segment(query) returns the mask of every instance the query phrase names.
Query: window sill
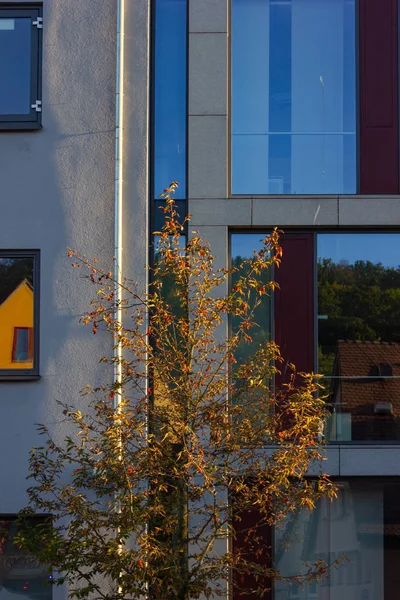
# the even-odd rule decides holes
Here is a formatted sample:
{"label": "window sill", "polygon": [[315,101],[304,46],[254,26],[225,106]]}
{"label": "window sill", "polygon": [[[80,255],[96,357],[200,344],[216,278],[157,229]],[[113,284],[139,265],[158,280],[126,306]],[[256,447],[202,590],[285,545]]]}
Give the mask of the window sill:
{"label": "window sill", "polygon": [[41,379],[41,377],[39,374],[29,373],[0,373],[0,382],[7,382],[16,381],[20,382],[25,381],[37,381]]}
{"label": "window sill", "polygon": [[24,131],[41,130],[42,128],[42,124],[36,121],[32,122],[14,122],[0,121],[0,131]]}

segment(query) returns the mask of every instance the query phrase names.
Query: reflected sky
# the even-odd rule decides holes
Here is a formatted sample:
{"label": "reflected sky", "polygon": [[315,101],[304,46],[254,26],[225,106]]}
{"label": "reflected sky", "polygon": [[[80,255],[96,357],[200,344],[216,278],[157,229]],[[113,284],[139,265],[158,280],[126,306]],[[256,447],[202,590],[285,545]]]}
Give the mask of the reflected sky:
{"label": "reflected sky", "polygon": [[156,0],[155,38],[154,125],[154,194],[157,199],[160,193],[174,181],[178,182],[179,186],[175,193],[175,199],[183,199],[186,195],[186,43],[186,23],[187,17],[186,0]]}
{"label": "reflected sky", "polygon": [[1,91],[0,96],[0,114],[30,114],[30,108],[31,47],[31,33],[32,27],[30,18],[17,18],[13,19],[0,19],[0,80],[2,83],[0,87]]}
{"label": "reflected sky", "polygon": [[232,0],[232,190],[234,194],[309,194],[356,193],[356,116],[355,5],[353,0],[238,0]]}
{"label": "reflected sky", "polygon": [[331,260],[336,263],[343,261],[347,261],[351,264],[358,260],[369,261],[376,264],[379,263],[387,267],[399,268],[400,262],[400,235],[395,233],[333,233],[331,234],[318,234],[318,258],[322,259],[326,258]]}

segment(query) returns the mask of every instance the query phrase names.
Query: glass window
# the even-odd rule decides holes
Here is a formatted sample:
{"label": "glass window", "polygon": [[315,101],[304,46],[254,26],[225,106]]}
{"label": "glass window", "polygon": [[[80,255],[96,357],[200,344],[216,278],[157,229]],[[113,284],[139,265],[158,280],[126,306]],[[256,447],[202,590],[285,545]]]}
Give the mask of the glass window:
{"label": "glass window", "polygon": [[27,328],[15,327],[14,330],[13,351],[12,354],[12,362],[27,362],[32,363],[33,360],[32,337],[33,328]]}
{"label": "glass window", "polygon": [[38,316],[37,303],[38,281],[38,253],[25,254],[21,252],[0,252],[0,378],[35,375],[38,373],[38,337],[37,324]]}
{"label": "glass window", "polygon": [[11,8],[0,8],[0,129],[31,129],[40,127],[41,105],[40,78],[40,52],[42,20],[40,7],[22,5]]}
{"label": "glass window", "polygon": [[327,432],[329,440],[400,440],[400,235],[387,233],[336,233],[317,235],[318,313],[318,371],[325,375],[324,384],[333,413]]}
{"label": "glass window", "polygon": [[187,13],[186,0],[155,0],[155,7],[154,97],[154,194],[156,198],[167,187],[174,181],[178,182],[179,186],[175,194],[175,199],[184,199],[186,195],[186,77]]}
{"label": "glass window", "polygon": [[[399,482],[355,480],[340,481],[338,497],[332,503],[322,499],[313,511],[299,510],[275,530],[275,560],[277,569],[288,579],[276,583],[275,600],[323,600],[327,599],[394,600],[398,597],[399,582],[398,567],[400,556],[400,505],[399,501],[400,487]],[[307,572],[307,563],[322,559],[329,563],[341,557],[345,560],[337,569],[332,569],[326,579],[319,583],[314,582],[303,587],[290,579]]]}
{"label": "glass window", "polygon": [[[29,600],[29,598],[36,600],[51,600],[52,594],[52,587],[47,583],[51,576],[49,568],[40,564],[37,560],[24,550],[19,549],[15,544],[13,540],[17,532],[16,518],[0,516],[0,600]],[[35,522],[43,522],[43,519],[35,518]]]}
{"label": "glass window", "polygon": [[355,0],[232,0],[232,193],[237,194],[335,194],[356,192],[356,121]]}
{"label": "glass window", "polygon": [[[249,334],[252,338],[252,343],[241,342],[237,349],[235,358],[239,364],[243,362],[252,356],[261,342],[267,339],[271,339],[272,332],[271,321],[272,312],[271,307],[272,296],[264,296],[259,306],[255,309],[254,316],[254,322],[258,325],[249,330]],[[261,234],[232,234],[231,239],[231,267],[240,268],[244,260],[251,258],[254,250],[260,250],[262,247],[262,240],[265,236]],[[231,324],[232,330],[235,331],[238,325],[237,317],[231,317]],[[231,286],[233,289],[237,276],[245,273],[240,272],[232,274]],[[265,279],[272,278],[265,272],[263,273]]]}

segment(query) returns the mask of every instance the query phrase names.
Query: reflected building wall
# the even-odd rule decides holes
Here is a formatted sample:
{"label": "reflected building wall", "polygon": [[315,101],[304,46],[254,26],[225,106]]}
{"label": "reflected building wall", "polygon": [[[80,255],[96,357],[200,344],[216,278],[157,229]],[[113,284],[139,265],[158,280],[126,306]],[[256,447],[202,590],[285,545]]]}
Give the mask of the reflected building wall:
{"label": "reflected building wall", "polygon": [[26,279],[20,283],[0,305],[0,369],[29,369],[33,368],[33,327],[34,295],[32,286]]}

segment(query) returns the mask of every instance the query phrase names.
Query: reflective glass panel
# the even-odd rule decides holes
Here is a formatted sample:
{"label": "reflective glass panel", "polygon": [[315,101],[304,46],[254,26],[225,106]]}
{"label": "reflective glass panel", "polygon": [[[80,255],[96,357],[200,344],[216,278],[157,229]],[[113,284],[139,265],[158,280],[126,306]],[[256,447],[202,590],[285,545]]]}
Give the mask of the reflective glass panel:
{"label": "reflective glass panel", "polygon": [[175,180],[179,185],[174,198],[183,199],[186,195],[186,50],[187,32],[186,21],[187,17],[186,0],[155,0],[155,55],[154,62],[155,66],[154,85],[154,193],[156,197]]}
{"label": "reflective glass panel", "polygon": [[356,192],[356,123],[355,0],[237,0],[232,0],[232,190],[234,194],[333,194]]}
{"label": "reflective glass panel", "polygon": [[0,369],[33,369],[34,302],[34,257],[10,257],[0,256]]}
{"label": "reflective glass panel", "polygon": [[[251,356],[257,349],[258,345],[262,342],[271,338],[271,300],[271,296],[264,296],[259,306],[255,309],[254,316],[254,321],[257,325],[248,332],[252,339],[252,343],[241,342],[237,349],[235,358],[239,364],[243,362]],[[251,258],[254,250],[258,250],[262,248],[262,241],[265,236],[261,234],[232,234],[231,239],[231,266],[240,268],[244,260]],[[233,331],[237,330],[238,322],[238,317],[231,317],[231,326]],[[237,273],[233,273],[231,283],[231,288],[233,288],[236,280],[240,274],[245,274],[244,270]],[[264,272],[263,276],[266,282],[271,276]]]}
{"label": "reflective glass panel", "polygon": [[[9,517],[0,517],[0,598],[6,600],[29,600],[29,598],[36,600],[51,600],[52,596],[52,587],[47,583],[51,576],[49,568],[41,564],[31,555],[27,551],[19,549],[14,543],[14,537],[17,532],[16,519]],[[39,523],[40,519],[34,519]]]}
{"label": "reflective glass panel", "polygon": [[321,234],[317,235],[318,258],[317,263],[318,287],[318,371],[326,376],[323,381],[328,400],[332,408],[332,418],[325,433],[330,441],[371,440],[400,440],[400,234],[368,233],[343,234]]}
{"label": "reflective glass panel", "polygon": [[[388,600],[397,600],[399,583],[398,568],[400,557],[400,522],[399,483],[358,480],[341,481],[337,499],[332,502],[321,500],[313,511],[299,510],[275,530],[275,554],[276,566],[287,579],[276,583],[275,600]],[[330,565],[340,557],[344,558],[338,569],[331,569],[324,580],[318,583],[312,582],[303,587],[293,579],[306,572],[310,563],[322,558]]]}
{"label": "reflective glass panel", "polygon": [[29,114],[31,103],[31,34],[32,26],[30,18],[0,18],[0,114],[11,115]]}

